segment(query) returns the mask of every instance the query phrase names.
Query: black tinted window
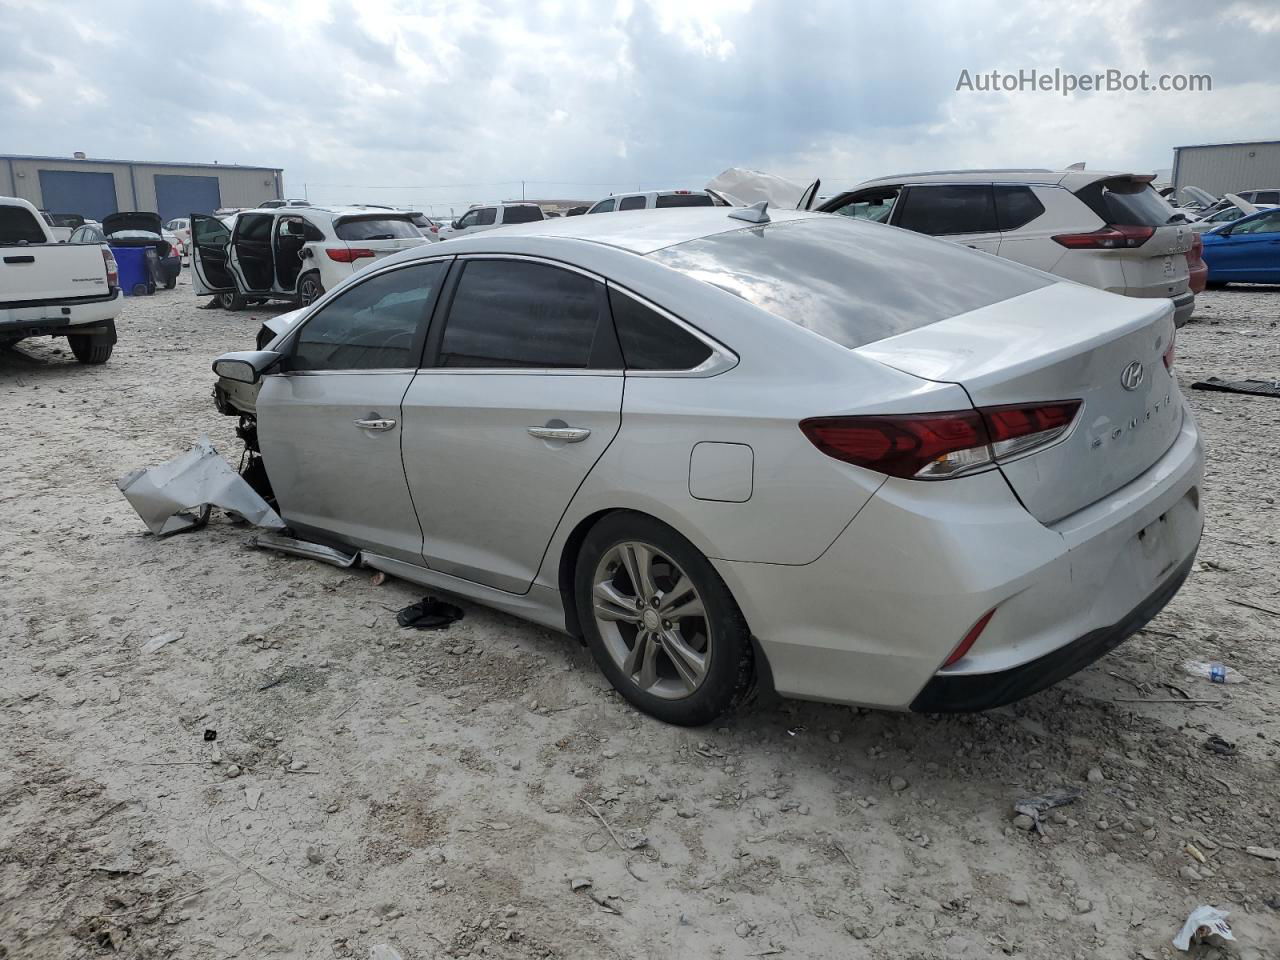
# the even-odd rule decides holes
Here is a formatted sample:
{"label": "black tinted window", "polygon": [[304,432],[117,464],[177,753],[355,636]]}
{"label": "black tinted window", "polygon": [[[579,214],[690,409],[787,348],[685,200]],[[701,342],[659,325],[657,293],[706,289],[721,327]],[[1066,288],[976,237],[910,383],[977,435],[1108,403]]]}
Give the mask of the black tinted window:
{"label": "black tinted window", "polygon": [[644,209],[645,205],[645,197],[641,196],[630,196],[622,198],[619,202],[617,209],[623,211],[638,209]]}
{"label": "black tinted window", "polygon": [[1025,225],[1040,216],[1045,209],[1030,187],[1022,186],[1008,186],[996,185],[994,189],[998,229],[1003,231],[1016,229]]}
{"label": "black tinted window", "polygon": [[537,263],[499,260],[478,260],[467,263],[453,299],[437,362],[442,366],[560,368],[585,368],[589,365],[599,314],[598,284],[583,275]]}
{"label": "black tinted window", "polygon": [[476,212],[475,225],[493,225],[496,220],[496,208],[482,208]]}
{"label": "black tinted window", "polygon": [[711,354],[711,349],[703,342],[666,318],[631,297],[616,290],[609,289],[609,302],[627,368],[635,370],[690,370],[702,364]]}
{"label": "black tinted window", "polygon": [[1261,191],[1256,194],[1256,199],[1252,202],[1256,204],[1280,205],[1280,191]]}
{"label": "black tinted window", "polygon": [[336,234],[339,239],[347,241],[357,241],[408,238],[418,238],[422,235],[408,218],[374,217],[376,218],[345,219],[338,222],[335,227]]}
{"label": "black tinted window", "polygon": [[273,217],[267,213],[257,215],[242,215],[239,219],[236,229],[236,240],[261,241],[269,240]]}
{"label": "black tinted window", "polygon": [[976,253],[958,244],[940,243],[906,232],[848,218],[823,216],[738,230],[668,247],[650,255],[653,259],[727,291],[779,317],[813,331],[850,349],[1045,287],[1051,280],[1018,264]]}
{"label": "black tinted window", "polygon": [[932,186],[914,186],[907,188],[897,225],[909,230],[936,236],[950,234],[992,232],[997,229],[991,185],[955,184]]}
{"label": "black tinted window", "polygon": [[708,193],[691,193],[689,194],[659,194],[656,199],[656,208],[695,207],[714,206],[714,202]]}
{"label": "black tinted window", "polygon": [[418,358],[412,354],[415,337],[434,292],[445,272],[445,264],[437,262],[411,266],[374,277],[349,289],[308,320],[300,332],[290,368],[294,370],[324,370],[399,369],[416,367]]}
{"label": "black tinted window", "polygon": [[535,222],[544,219],[541,209],[533,205],[507,206],[504,211],[503,220],[504,224]]}
{"label": "black tinted window", "polygon": [[1172,208],[1147,182],[1121,178],[1096,182],[1077,191],[1076,195],[1108,224],[1128,226],[1161,226],[1169,223],[1174,215]]}
{"label": "black tinted window", "polygon": [[587,211],[588,213],[595,214],[614,211],[615,201],[611,198],[599,203]]}
{"label": "black tinted window", "polygon": [[13,244],[21,242],[34,243],[46,243],[46,236],[40,224],[28,210],[22,207],[5,205],[0,205],[0,244]]}

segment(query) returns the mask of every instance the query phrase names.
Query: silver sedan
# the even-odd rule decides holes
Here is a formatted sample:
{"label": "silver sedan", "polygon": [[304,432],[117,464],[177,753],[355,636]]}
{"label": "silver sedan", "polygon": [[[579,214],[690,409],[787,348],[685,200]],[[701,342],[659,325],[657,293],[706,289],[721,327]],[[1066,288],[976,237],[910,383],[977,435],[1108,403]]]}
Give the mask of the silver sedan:
{"label": "silver sedan", "polygon": [[1162,609],[1187,576],[1200,539],[1202,451],[1195,424],[1172,376],[1174,329],[1170,302],[1114,296],[948,243],[882,225],[822,214],[713,208],[550,220],[406,251],[360,272],[269,332],[262,348],[216,360],[220,408],[240,416],[298,549],[332,553],[425,586],[483,603],[582,638],[613,685],[639,708],[673,724],[709,723],[760,681],[790,696],[923,711],[987,709],[1047,687],[1106,653]]}

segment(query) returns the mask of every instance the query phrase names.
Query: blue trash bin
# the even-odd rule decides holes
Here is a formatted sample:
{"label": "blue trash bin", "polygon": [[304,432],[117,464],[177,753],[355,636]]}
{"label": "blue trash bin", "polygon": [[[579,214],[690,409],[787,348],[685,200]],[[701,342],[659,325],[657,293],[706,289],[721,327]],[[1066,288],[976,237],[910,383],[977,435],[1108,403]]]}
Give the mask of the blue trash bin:
{"label": "blue trash bin", "polygon": [[126,296],[147,295],[151,290],[146,260],[147,247],[117,247],[113,246],[111,249],[117,263],[120,287]]}

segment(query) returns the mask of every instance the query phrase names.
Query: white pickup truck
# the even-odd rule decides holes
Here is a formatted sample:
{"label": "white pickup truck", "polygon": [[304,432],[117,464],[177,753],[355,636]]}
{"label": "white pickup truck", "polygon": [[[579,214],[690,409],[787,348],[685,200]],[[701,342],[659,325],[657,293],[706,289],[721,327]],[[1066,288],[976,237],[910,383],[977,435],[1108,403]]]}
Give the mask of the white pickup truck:
{"label": "white pickup truck", "polygon": [[66,336],[74,357],[83,364],[102,364],[110,357],[116,338],[115,319],[122,310],[123,296],[119,287],[116,261],[107,245],[57,243],[40,213],[26,200],[0,196],[0,348],[26,338],[41,336]]}

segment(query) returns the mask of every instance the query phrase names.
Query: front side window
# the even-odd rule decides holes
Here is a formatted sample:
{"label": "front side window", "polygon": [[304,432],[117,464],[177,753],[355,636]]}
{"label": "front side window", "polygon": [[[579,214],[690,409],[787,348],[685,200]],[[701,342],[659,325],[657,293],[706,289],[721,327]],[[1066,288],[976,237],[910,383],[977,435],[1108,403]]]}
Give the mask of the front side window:
{"label": "front side window", "polygon": [[466,263],[452,301],[437,363],[443,367],[471,367],[588,368],[599,322],[600,297],[597,282],[580,274],[541,263],[500,260],[476,260]]}
{"label": "front side window", "polygon": [[895,188],[888,192],[869,195],[864,193],[829,211],[849,218],[870,220],[874,222],[887,223],[900,191]]}
{"label": "front side window", "polygon": [[414,352],[417,332],[425,321],[427,309],[446,271],[446,262],[432,262],[410,266],[378,275],[350,288],[310,317],[300,331],[289,366],[290,371],[402,369],[416,368],[418,359]]}
{"label": "front side window", "polygon": [[1232,236],[1266,233],[1274,233],[1280,231],[1280,209],[1257,217],[1253,219],[1239,224],[1232,229]]}
{"label": "front side window", "polygon": [[193,241],[198,245],[211,246],[223,246],[229,238],[230,230],[227,224],[215,218],[206,218],[202,217],[193,221],[192,230]]}
{"label": "front side window", "polygon": [[908,189],[902,203],[897,225],[906,229],[934,236],[993,232],[997,230],[992,187],[988,184],[948,184],[932,186],[913,186]]}
{"label": "front side window", "polygon": [[681,371],[697,368],[711,356],[711,348],[698,338],[670,320],[626,294],[610,287],[608,299],[627,369],[632,370]]}
{"label": "front side window", "polygon": [[592,214],[611,212],[614,210],[616,201],[613,197],[600,202],[586,212]]}
{"label": "front side window", "polygon": [[365,217],[353,219],[342,219],[335,224],[335,231],[338,238],[345,241],[366,241],[408,238],[417,238],[422,236],[409,218],[377,217]]}
{"label": "front side window", "polygon": [[495,224],[496,220],[496,208],[490,207],[476,211],[476,226],[487,226]]}
{"label": "front side window", "polygon": [[478,212],[474,210],[467,213],[457,221],[456,226],[459,229],[464,229],[476,225]]}
{"label": "front side window", "polygon": [[645,208],[645,196],[629,196],[621,199],[617,208],[620,211],[632,210]]}
{"label": "front side window", "polygon": [[544,219],[541,209],[532,205],[507,206],[504,210],[503,219],[504,224],[535,222]]}

